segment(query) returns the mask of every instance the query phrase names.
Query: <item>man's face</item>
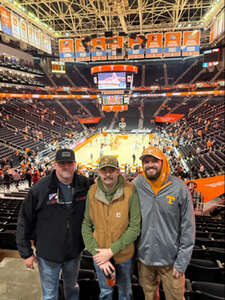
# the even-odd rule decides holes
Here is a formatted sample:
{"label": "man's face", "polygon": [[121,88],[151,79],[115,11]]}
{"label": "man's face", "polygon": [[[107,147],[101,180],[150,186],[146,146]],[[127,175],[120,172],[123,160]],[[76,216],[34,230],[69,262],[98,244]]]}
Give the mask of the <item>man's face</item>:
{"label": "man's face", "polygon": [[76,167],[76,163],[74,162],[55,162],[55,166],[56,174],[60,181],[68,180],[73,178],[74,172]]}
{"label": "man's face", "polygon": [[160,176],[163,164],[163,161],[152,156],[145,156],[142,161],[143,170],[146,176],[149,180],[155,180]]}
{"label": "man's face", "polygon": [[101,179],[103,184],[107,189],[111,189],[116,186],[118,179],[118,177],[120,173],[120,169],[119,169],[112,167],[105,167],[98,170],[98,174]]}

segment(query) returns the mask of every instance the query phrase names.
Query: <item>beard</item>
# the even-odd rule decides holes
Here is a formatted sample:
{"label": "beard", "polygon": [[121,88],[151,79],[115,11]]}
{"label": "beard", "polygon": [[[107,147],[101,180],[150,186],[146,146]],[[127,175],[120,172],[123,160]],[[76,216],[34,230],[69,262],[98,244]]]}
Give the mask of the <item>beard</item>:
{"label": "beard", "polygon": [[71,177],[73,174],[71,171],[65,170],[60,172],[60,176],[65,179],[71,178]]}
{"label": "beard", "polygon": [[148,167],[147,169],[146,167],[144,171],[146,176],[149,180],[153,180],[153,181],[158,179],[161,173],[161,167],[160,169],[156,168],[152,168]]}

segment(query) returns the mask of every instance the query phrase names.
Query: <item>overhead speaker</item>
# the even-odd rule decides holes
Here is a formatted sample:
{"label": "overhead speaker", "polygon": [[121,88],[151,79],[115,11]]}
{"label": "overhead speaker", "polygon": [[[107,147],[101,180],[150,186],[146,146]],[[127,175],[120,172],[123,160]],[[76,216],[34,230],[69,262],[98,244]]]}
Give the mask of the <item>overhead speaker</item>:
{"label": "overhead speaker", "polygon": [[116,54],[117,56],[122,55],[122,48],[117,48],[116,50]]}
{"label": "overhead speaker", "polygon": [[136,33],[131,33],[130,35],[129,33],[129,38],[134,39],[136,39],[137,35]]}
{"label": "overhead speaker", "polygon": [[105,33],[105,37],[112,37],[113,36],[113,32],[111,31],[106,31]]}
{"label": "overhead speaker", "polygon": [[90,41],[92,39],[88,36],[87,35],[84,39],[84,40],[86,43]]}

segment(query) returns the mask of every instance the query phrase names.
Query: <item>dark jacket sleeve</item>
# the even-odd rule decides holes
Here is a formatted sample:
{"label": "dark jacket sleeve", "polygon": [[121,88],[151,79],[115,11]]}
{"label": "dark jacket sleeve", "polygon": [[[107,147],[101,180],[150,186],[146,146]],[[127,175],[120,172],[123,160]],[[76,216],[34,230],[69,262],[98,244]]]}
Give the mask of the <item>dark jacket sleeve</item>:
{"label": "dark jacket sleeve", "polygon": [[28,194],[22,205],[22,207],[19,214],[17,227],[16,238],[17,247],[20,255],[23,258],[27,258],[33,255],[33,251],[31,245],[31,240],[35,240],[35,236],[36,214],[36,200],[33,194],[33,190],[31,189]]}

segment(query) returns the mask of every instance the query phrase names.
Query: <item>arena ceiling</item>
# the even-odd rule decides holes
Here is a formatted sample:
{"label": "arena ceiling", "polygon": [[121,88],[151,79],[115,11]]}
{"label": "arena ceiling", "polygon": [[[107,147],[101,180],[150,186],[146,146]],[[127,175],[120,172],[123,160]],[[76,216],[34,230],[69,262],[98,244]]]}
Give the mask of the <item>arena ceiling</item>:
{"label": "arena ceiling", "polygon": [[143,34],[148,32],[191,29],[202,29],[201,45],[208,42],[209,30],[210,25],[216,15],[224,7],[224,0],[66,0],[62,1],[48,0],[21,0],[15,1],[11,0],[1,0],[0,2],[7,3],[15,8],[15,6],[22,8],[25,14],[34,21],[34,17],[40,20],[46,31],[50,32],[53,37],[84,37],[88,35],[98,34],[102,35],[107,31],[111,31],[114,33],[122,32],[126,34],[133,33],[138,33]]}

